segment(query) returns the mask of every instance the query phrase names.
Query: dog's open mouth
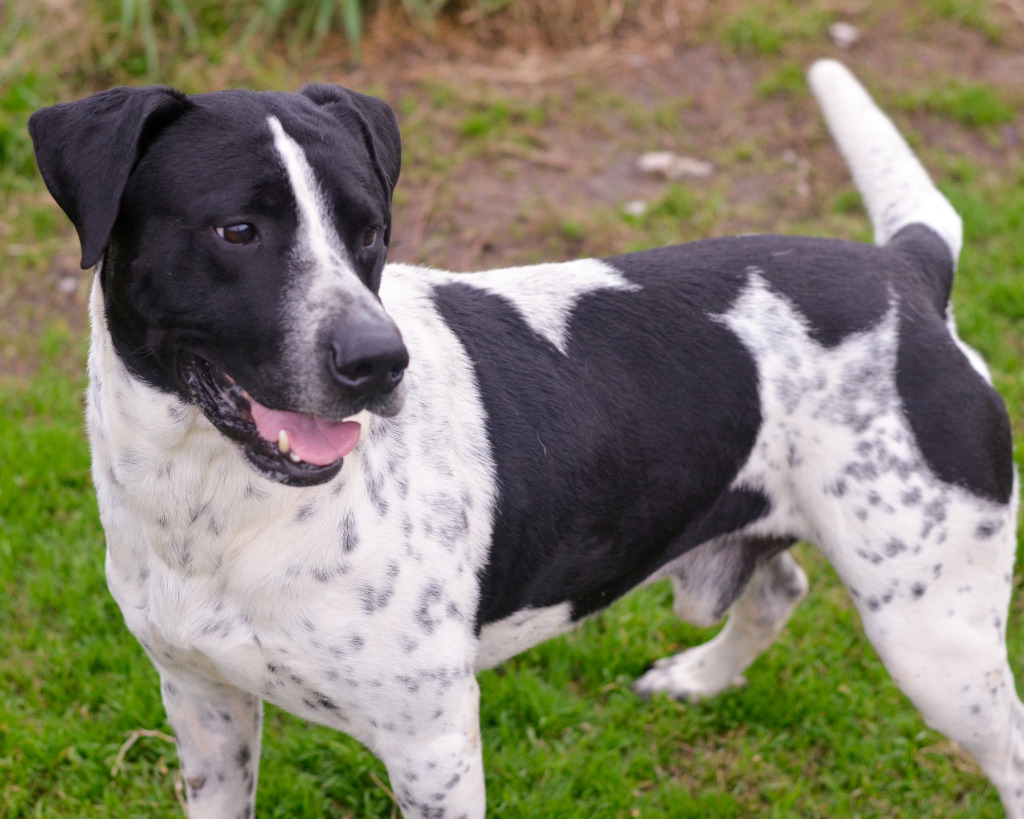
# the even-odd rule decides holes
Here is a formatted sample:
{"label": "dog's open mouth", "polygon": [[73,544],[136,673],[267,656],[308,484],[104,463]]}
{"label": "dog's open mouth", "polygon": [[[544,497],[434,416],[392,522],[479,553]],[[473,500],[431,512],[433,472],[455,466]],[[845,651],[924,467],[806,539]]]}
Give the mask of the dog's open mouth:
{"label": "dog's open mouth", "polygon": [[240,444],[243,452],[256,469],[267,477],[290,486],[309,486],[323,483],[334,477],[341,469],[342,459],[354,449],[360,439],[361,425],[355,420],[332,420],[295,412],[269,409],[258,402],[228,374],[216,370],[202,358],[190,358],[183,367],[184,379],[197,405],[220,432]]}

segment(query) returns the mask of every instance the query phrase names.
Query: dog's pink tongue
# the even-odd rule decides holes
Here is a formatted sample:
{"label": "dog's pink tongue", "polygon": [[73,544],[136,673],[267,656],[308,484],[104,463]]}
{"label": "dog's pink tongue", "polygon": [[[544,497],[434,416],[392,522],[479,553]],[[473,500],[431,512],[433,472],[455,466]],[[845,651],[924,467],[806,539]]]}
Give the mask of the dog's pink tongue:
{"label": "dog's pink tongue", "polygon": [[327,465],[349,454],[357,445],[361,432],[361,425],[355,421],[331,421],[310,415],[269,409],[252,400],[251,405],[252,416],[260,436],[277,446],[282,429],[286,432],[289,450],[304,462],[319,466]]}

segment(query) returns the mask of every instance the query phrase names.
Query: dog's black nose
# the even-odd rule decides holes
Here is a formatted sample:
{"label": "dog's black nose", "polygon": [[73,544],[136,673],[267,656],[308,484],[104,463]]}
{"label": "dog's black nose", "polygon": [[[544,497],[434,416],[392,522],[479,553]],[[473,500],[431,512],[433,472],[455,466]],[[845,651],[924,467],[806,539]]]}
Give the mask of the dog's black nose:
{"label": "dog's black nose", "polygon": [[401,381],[409,361],[409,356],[397,326],[390,319],[358,324],[347,323],[336,330],[331,340],[330,361],[331,372],[334,379],[354,397],[366,398],[391,392]]}

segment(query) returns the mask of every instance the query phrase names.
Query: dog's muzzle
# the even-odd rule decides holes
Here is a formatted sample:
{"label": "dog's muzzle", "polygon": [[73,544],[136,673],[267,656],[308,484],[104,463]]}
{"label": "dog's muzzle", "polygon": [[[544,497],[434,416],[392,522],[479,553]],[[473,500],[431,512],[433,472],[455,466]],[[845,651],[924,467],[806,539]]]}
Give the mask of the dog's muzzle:
{"label": "dog's muzzle", "polygon": [[349,324],[331,334],[326,353],[326,367],[333,389],[345,407],[352,408],[340,418],[263,405],[233,377],[202,358],[192,355],[182,359],[182,376],[195,402],[219,431],[239,444],[250,463],[264,476],[289,486],[309,486],[327,482],[340,471],[344,457],[354,450],[360,439],[362,426],[353,416],[365,410],[387,417],[397,414],[402,404],[401,385],[409,357],[397,327],[390,321],[353,325]]}

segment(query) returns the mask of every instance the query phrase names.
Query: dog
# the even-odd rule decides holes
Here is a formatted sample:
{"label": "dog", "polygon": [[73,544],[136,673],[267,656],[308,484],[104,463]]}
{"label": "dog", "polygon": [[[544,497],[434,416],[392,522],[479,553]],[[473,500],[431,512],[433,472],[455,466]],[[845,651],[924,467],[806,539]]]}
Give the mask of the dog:
{"label": "dog", "polygon": [[847,586],[870,639],[893,678],[933,726],[968,750],[997,788],[1009,816],[1024,819],[1024,718],[1005,648],[1018,493],[1008,417],[981,358],[957,338],[949,296],[962,239],[961,221],[892,125],[844,66],[825,60],[811,67],[809,81],[873,219],[876,246],[832,239],[761,236],[718,238],[615,257],[461,274],[385,262],[402,151],[396,117],[382,101],[327,84],[294,93],[228,91],[188,96],[164,87],[118,88],[37,111],[29,125],[42,178],[79,233],[83,268],[94,267],[87,414],[95,487],[107,537],[107,580],[129,627],[159,671],[162,697],[176,740],[192,819],[253,815],[263,700],[354,736],[382,759],[405,817],[481,817],[486,812],[475,670],[490,667],[588,617],[640,584],[669,577],[680,616],[696,624],[727,623],[711,642],[659,661],[635,683],[638,693],[694,699],[725,691],[774,639],[807,589],[807,577],[786,550],[799,539],[818,545]]}

